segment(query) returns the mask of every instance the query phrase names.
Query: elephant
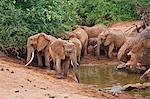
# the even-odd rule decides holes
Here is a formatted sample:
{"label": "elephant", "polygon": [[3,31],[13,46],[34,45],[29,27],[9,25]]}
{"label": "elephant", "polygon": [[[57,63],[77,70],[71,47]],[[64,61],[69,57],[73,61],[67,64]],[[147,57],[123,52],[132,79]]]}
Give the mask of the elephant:
{"label": "elephant", "polygon": [[129,52],[134,44],[138,43],[139,38],[133,37],[127,37],[124,44],[122,45],[118,52],[117,56],[118,60],[125,62],[127,62],[129,59],[128,55],[126,54],[129,53]]}
{"label": "elephant", "polygon": [[[76,34],[76,39],[77,37],[80,41],[82,45],[82,53],[80,54],[85,55],[87,55],[87,51],[88,41],[88,37],[87,33],[81,28],[79,27],[75,29],[76,30],[70,31],[75,34]],[[64,39],[68,40],[67,33],[65,33],[65,38]],[[69,33],[69,32],[68,31],[68,33]]]}
{"label": "elephant", "polygon": [[77,60],[76,47],[74,43],[66,41],[67,40],[58,39],[56,40],[50,44],[49,51],[51,55],[51,57],[56,67],[55,66],[56,70],[56,74],[58,78],[68,77],[67,76],[68,69],[70,65],[70,62],[73,66],[73,71],[76,78],[76,81],[79,82],[79,79],[77,65],[78,65]]}
{"label": "elephant", "polygon": [[68,41],[74,43],[77,49],[77,57],[78,63],[80,63],[81,55],[82,46],[81,42],[78,38],[76,34],[73,32],[68,32],[67,34],[66,32],[64,39],[70,40]]}
{"label": "elephant", "polygon": [[[137,29],[136,25],[132,25],[131,27],[124,28],[120,27],[114,28],[109,27],[108,29],[99,34],[97,38],[97,42],[98,50],[97,49],[98,53],[97,51],[98,55],[98,59],[100,59],[100,50],[101,48],[104,49],[106,56],[108,52],[108,55],[111,59],[112,55],[113,54],[111,54],[114,48],[114,47],[119,49],[124,42],[125,42],[126,36],[131,36],[132,34],[132,36],[137,34]],[[113,45],[108,44],[107,44],[105,43],[109,43],[112,42],[114,42],[115,45],[111,44]],[[106,44],[105,46],[104,43]],[[118,41],[119,39],[119,43]],[[113,40],[115,41],[112,41]],[[111,46],[108,46],[109,45]]]}
{"label": "elephant", "polygon": [[42,59],[42,52],[44,52],[45,60],[45,64],[46,66],[50,66],[49,59],[50,61],[49,46],[52,42],[56,40],[56,38],[50,35],[46,35],[45,33],[39,33],[37,34],[36,34],[32,36],[29,37],[27,41],[27,61],[26,59],[27,64],[25,66],[29,65],[32,61],[34,57],[34,52],[37,51],[38,65],[39,66],[43,66]]}
{"label": "elephant", "polygon": [[[92,38],[89,38],[88,42],[88,46],[93,46],[91,47],[93,51],[92,51],[95,57],[98,53],[96,53],[98,49],[97,50],[98,46],[97,48],[98,38],[96,37]],[[103,46],[103,44],[101,44],[101,46],[99,50],[104,51],[105,55],[107,56],[108,47]]]}
{"label": "elephant", "polygon": [[[144,79],[150,79],[150,68],[142,76],[140,76],[140,80],[144,80]],[[150,67],[150,66],[149,66]]]}
{"label": "elephant", "polygon": [[97,37],[99,34],[100,33],[106,30],[108,28],[103,24],[97,24],[91,27],[85,26],[77,26],[75,27],[79,27],[83,29],[87,32],[89,38]]}
{"label": "elephant", "polygon": [[138,28],[137,26],[133,24],[132,26],[124,29],[125,28],[109,28],[105,31],[98,35],[98,57],[100,56],[99,52],[100,46],[103,42],[104,46],[108,46],[109,47],[108,50],[108,54],[109,58],[112,58],[112,52],[114,49],[119,50],[125,42],[128,37],[136,36],[138,34],[138,30],[139,26]]}
{"label": "elephant", "polygon": [[150,37],[149,39],[145,39],[141,40],[132,47],[130,51],[127,55],[130,55],[130,61],[129,59],[128,64],[131,68],[131,66],[143,66],[148,67],[146,66],[150,65],[150,59],[149,61],[150,56],[149,52],[150,54]]}
{"label": "elephant", "polygon": [[111,28],[116,27],[114,28],[119,27],[130,27],[134,25],[138,25],[136,26],[139,27],[143,26],[143,21],[141,20],[137,20],[133,21],[125,21],[115,22],[111,22],[106,26],[109,28]]}
{"label": "elephant", "polygon": [[93,46],[97,45],[97,38],[95,37],[91,38],[89,38],[88,43],[88,47],[89,45]]}
{"label": "elephant", "polygon": [[89,38],[88,43],[88,48],[90,46],[91,47],[93,51],[92,51],[94,56],[95,56],[95,52],[97,44],[97,38],[95,37],[93,38]]}
{"label": "elephant", "polygon": [[102,33],[98,35],[98,44],[97,42],[98,50],[98,59],[100,55],[100,47],[102,43],[104,46],[108,46],[108,54],[109,58],[112,58],[112,53],[114,49],[119,49],[124,43],[126,38],[124,34],[123,35],[122,31],[116,30],[108,30],[110,29],[107,30]]}
{"label": "elephant", "polygon": [[[145,39],[147,43],[148,44],[150,37],[150,26],[148,27],[141,32],[136,35],[137,36],[131,37],[127,37],[124,44],[122,46],[119,50],[117,57],[118,57],[118,60],[125,62],[126,62],[129,60],[126,58],[128,53],[131,51],[132,47],[140,42],[141,42],[141,45],[143,40],[145,43]],[[138,48],[137,50],[139,50]]]}
{"label": "elephant", "polygon": [[[106,40],[106,36],[105,32],[102,32],[102,33],[98,35],[97,40],[97,48],[98,60],[100,59],[100,49],[105,46],[103,45],[105,38]],[[107,52],[105,52],[106,54],[107,56]],[[108,51],[107,49],[106,51]]]}

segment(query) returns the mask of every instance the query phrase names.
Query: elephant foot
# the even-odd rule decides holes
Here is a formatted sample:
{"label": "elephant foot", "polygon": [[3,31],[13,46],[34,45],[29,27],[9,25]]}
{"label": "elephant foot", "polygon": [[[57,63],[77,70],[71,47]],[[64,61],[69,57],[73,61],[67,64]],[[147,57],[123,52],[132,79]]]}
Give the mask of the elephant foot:
{"label": "elephant foot", "polygon": [[63,79],[65,77],[63,75],[59,73],[60,74],[56,74],[56,78],[59,79]]}
{"label": "elephant foot", "polygon": [[38,67],[43,67],[44,65],[42,63],[38,63]]}
{"label": "elephant foot", "polygon": [[41,68],[45,67],[43,65],[38,65],[37,67]]}
{"label": "elephant foot", "polygon": [[108,55],[109,59],[112,59],[114,57],[112,55]]}
{"label": "elephant foot", "polygon": [[108,57],[109,61],[113,61],[113,58],[109,58]]}
{"label": "elephant foot", "polygon": [[33,66],[36,67],[40,67],[37,65]]}
{"label": "elephant foot", "polygon": [[50,70],[54,70],[56,69],[52,66],[50,66],[49,68]]}

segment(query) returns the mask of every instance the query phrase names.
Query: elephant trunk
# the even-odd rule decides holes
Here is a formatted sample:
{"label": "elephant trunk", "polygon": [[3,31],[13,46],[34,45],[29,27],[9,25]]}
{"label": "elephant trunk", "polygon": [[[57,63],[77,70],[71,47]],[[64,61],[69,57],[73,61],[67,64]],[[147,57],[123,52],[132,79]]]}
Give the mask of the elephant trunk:
{"label": "elephant trunk", "polygon": [[75,80],[78,84],[80,81],[79,81],[78,68],[76,63],[74,63],[73,66],[73,71],[75,76]]}
{"label": "elephant trunk", "polygon": [[97,49],[98,53],[97,51],[98,57],[98,61],[100,58],[100,50],[101,42],[99,41],[98,40],[97,45],[98,51]]}
{"label": "elephant trunk", "polygon": [[79,64],[77,62],[77,58],[71,58],[71,63],[73,67],[73,72],[75,76],[75,81],[79,83],[79,79],[78,70],[78,66]]}

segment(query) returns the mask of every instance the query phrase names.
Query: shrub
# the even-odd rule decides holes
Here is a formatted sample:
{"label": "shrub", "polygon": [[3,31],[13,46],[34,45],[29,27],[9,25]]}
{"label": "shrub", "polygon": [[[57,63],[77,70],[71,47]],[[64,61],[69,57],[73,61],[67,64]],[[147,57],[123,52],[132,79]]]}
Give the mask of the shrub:
{"label": "shrub", "polygon": [[[1,16],[0,25],[0,50],[5,52],[5,53],[10,55],[21,56],[26,54],[26,41],[28,37],[35,34],[39,32],[44,32],[48,34],[50,34],[54,36],[59,37],[63,34],[64,31],[70,31],[73,26],[78,24],[91,26],[98,23],[102,23],[106,24],[111,21],[132,20],[136,19],[138,18],[136,14],[133,0],[1,0],[0,5],[0,18]],[[146,6],[150,6],[150,1],[148,0],[140,0],[142,5]]]}

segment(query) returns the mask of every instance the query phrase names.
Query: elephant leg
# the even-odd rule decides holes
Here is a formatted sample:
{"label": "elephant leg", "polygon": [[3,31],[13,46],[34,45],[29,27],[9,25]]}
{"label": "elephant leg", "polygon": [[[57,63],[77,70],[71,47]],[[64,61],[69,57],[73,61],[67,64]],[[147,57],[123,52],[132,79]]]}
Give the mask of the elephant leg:
{"label": "elephant leg", "polygon": [[48,69],[53,70],[57,71],[56,64],[56,60],[51,58],[50,61],[50,68]]}
{"label": "elephant leg", "polygon": [[46,47],[45,52],[45,66],[50,67],[50,55],[48,47]]}
{"label": "elephant leg", "polygon": [[96,56],[96,49],[93,45],[93,52],[94,50],[93,55]]}
{"label": "elephant leg", "polygon": [[130,50],[129,51],[130,47],[130,44],[126,43],[124,43],[121,47],[118,52],[117,57],[119,61],[127,62],[128,60],[127,54]]}
{"label": "elephant leg", "polygon": [[104,49],[105,56],[108,57],[108,52],[105,50]]}
{"label": "elephant leg", "polygon": [[58,70],[56,68],[56,61],[52,60],[52,64],[53,62],[52,66],[54,70]]}
{"label": "elephant leg", "polygon": [[88,39],[85,43],[84,48],[84,55],[87,55],[87,51],[88,43]]}
{"label": "elephant leg", "polygon": [[67,77],[68,70],[70,65],[70,59],[68,58],[64,60],[66,61],[63,62],[65,62],[63,66],[63,73],[64,77]]}
{"label": "elephant leg", "polygon": [[112,58],[112,52],[114,48],[114,43],[113,43],[109,45],[109,50],[108,54],[109,58]]}
{"label": "elephant leg", "polygon": [[100,58],[100,49],[101,43],[99,41],[97,44],[97,49],[98,47],[97,51],[98,57],[98,61]]}
{"label": "elephant leg", "polygon": [[42,51],[41,51],[37,53],[38,62],[38,66],[43,66],[42,59]]}
{"label": "elephant leg", "polygon": [[52,59],[51,61],[50,59],[50,68],[48,69],[53,70],[55,70],[55,64]]}
{"label": "elephant leg", "polygon": [[78,54],[78,63],[80,63],[81,57],[81,49]]}
{"label": "elephant leg", "polygon": [[[130,51],[131,55],[130,53],[131,57],[129,61],[131,66],[133,66],[137,65],[138,61],[137,54],[135,54],[131,52]],[[128,54],[129,54],[129,53],[128,52]]]}
{"label": "elephant leg", "polygon": [[56,71],[58,76],[61,76],[62,71],[61,64],[61,59],[56,59]]}

